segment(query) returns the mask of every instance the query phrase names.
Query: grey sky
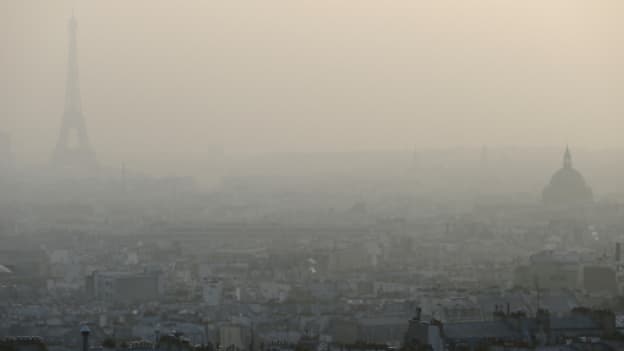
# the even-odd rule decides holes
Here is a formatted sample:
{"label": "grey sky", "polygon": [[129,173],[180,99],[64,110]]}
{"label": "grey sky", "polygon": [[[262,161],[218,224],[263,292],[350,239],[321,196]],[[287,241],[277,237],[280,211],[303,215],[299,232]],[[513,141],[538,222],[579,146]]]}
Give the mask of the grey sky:
{"label": "grey sky", "polygon": [[[621,1],[525,0],[426,1],[312,0],[214,1],[96,0],[75,2],[83,105],[93,143],[101,159],[117,163],[126,153],[158,156],[167,151],[201,153],[219,146],[228,152],[396,149],[453,145],[561,145],[567,142],[588,147],[623,147],[624,118],[624,26],[624,5]],[[6,87],[0,96],[2,128],[12,133],[17,154],[33,162],[46,159],[54,146],[62,112],[67,48],[67,20],[72,11],[72,0],[1,0],[6,10],[0,11],[3,39],[0,75]]]}

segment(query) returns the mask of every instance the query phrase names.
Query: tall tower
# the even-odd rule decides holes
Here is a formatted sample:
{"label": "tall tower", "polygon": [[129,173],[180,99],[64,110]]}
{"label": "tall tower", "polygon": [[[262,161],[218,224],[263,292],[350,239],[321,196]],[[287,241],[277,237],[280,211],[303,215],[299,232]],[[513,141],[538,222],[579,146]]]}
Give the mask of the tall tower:
{"label": "tall tower", "polygon": [[568,146],[566,146],[566,149],[564,155],[563,167],[566,168],[572,168],[572,158],[570,150]]}
{"label": "tall tower", "polygon": [[73,14],[69,21],[69,41],[67,74],[65,104],[59,136],[53,156],[53,164],[60,168],[78,168],[84,170],[94,169],[97,168],[97,162],[95,154],[91,146],[87,132],[85,119],[82,110],[77,58],[77,42],[76,37],[77,23]]}

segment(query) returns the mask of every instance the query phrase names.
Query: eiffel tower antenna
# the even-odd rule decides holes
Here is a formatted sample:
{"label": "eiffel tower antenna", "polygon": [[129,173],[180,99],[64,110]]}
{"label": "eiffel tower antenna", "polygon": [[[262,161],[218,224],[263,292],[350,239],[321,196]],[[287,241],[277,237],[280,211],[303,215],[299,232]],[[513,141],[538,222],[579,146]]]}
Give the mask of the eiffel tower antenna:
{"label": "eiffel tower antenna", "polygon": [[97,162],[95,154],[91,146],[87,131],[85,118],[82,111],[82,106],[79,81],[79,75],[77,57],[77,41],[76,37],[77,29],[77,22],[73,14],[72,8],[72,16],[69,21],[69,37],[68,60],[66,84],[66,92],[64,110],[60,131],[53,157],[53,164],[58,167],[63,168],[79,168],[84,170],[97,168]]}

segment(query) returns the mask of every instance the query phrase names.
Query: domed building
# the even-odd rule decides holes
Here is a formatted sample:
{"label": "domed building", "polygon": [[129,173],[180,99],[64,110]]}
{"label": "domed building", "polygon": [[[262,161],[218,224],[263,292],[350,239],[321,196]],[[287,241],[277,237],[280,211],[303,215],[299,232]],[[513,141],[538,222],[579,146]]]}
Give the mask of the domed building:
{"label": "domed building", "polygon": [[591,189],[586,183],[584,178],[580,172],[573,168],[572,161],[572,157],[569,148],[566,148],[563,163],[563,167],[552,176],[550,183],[544,190],[542,195],[543,203],[548,206],[563,206],[585,204],[589,203],[593,201],[593,194]]}

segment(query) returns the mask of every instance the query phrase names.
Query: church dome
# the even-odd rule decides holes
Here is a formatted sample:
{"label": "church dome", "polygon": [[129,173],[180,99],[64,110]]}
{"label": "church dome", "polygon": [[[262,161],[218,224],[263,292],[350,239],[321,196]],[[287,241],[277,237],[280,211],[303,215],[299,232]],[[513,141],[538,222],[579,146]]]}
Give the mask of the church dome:
{"label": "church dome", "polygon": [[572,167],[572,160],[570,151],[566,148],[563,167],[553,175],[550,182],[543,191],[543,202],[547,205],[576,205],[590,203],[593,199],[593,194],[591,189],[586,183],[582,174]]}

